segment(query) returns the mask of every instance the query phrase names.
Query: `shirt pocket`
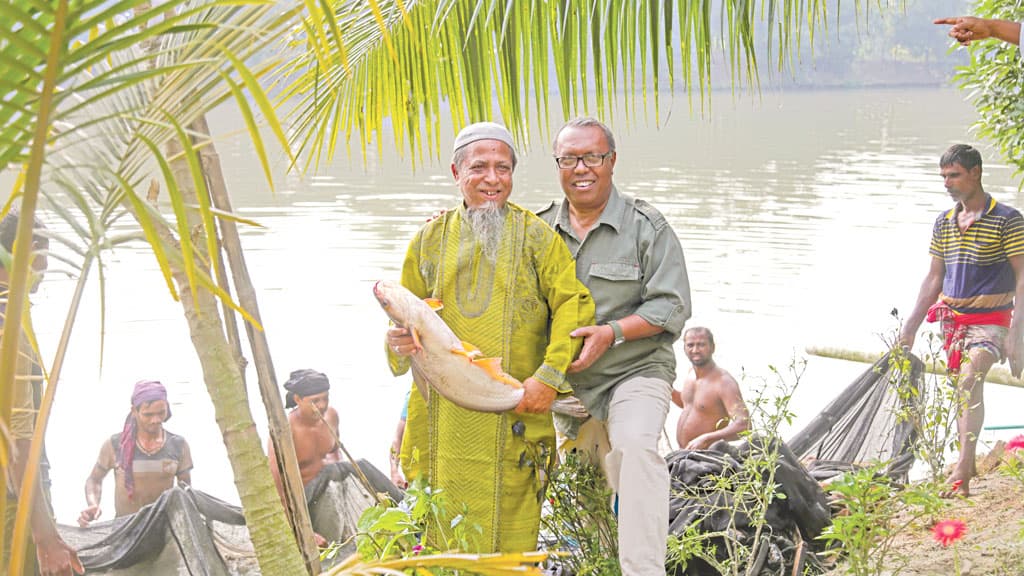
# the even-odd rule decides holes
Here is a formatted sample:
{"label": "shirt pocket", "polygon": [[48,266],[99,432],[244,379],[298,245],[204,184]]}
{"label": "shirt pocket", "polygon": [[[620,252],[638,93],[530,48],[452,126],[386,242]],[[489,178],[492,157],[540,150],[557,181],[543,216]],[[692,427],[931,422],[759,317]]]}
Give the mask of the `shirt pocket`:
{"label": "shirt pocket", "polygon": [[630,260],[607,260],[599,262],[594,262],[590,265],[588,286],[591,291],[596,307],[596,322],[603,323],[610,319],[617,319],[632,313],[639,304],[641,288],[641,271],[638,263]]}
{"label": "shirt pocket", "polygon": [[640,278],[640,269],[638,263],[626,261],[607,261],[605,262],[593,262],[590,267],[589,276],[615,282],[621,282],[638,281]]}

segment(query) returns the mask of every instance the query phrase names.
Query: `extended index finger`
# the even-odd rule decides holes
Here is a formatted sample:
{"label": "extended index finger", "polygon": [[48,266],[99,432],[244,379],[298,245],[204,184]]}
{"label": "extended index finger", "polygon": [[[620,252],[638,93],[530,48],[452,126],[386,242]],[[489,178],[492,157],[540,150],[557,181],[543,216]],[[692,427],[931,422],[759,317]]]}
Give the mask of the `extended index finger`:
{"label": "extended index finger", "polygon": [[958,17],[945,17],[947,18],[942,18],[934,20],[933,23],[939,25],[939,24],[954,25],[958,23]]}

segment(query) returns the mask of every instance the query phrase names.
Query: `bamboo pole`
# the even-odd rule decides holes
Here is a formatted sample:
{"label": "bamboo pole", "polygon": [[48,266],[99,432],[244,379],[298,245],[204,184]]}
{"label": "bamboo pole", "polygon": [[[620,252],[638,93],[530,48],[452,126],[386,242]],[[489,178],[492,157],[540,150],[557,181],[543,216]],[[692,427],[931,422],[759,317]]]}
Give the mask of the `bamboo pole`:
{"label": "bamboo pole", "polygon": [[[238,366],[231,354],[217,300],[212,291],[203,289],[193,291],[180,254],[172,250],[167,252],[183,310],[203,372],[203,380],[215,409],[215,416],[227,450],[249,532],[263,574],[295,574],[312,573],[311,562],[301,545],[297,546],[287,513],[271,475],[265,453],[255,427]],[[197,198],[180,140],[172,139],[165,144],[166,156],[172,159],[172,174],[185,201],[195,203]],[[167,246],[175,246],[178,242],[172,231],[157,221],[152,221],[157,233]],[[203,253],[204,243],[200,242],[193,256],[198,267],[206,267],[210,256]],[[188,213],[188,228],[201,238],[203,222]],[[318,555],[311,559],[318,566]]]}
{"label": "bamboo pole", "polygon": [[[883,353],[874,353],[835,347],[816,347],[812,346],[805,349],[808,354],[815,356],[872,364],[882,357]],[[1006,368],[999,366],[993,366],[986,375],[987,382],[1020,388],[1024,388],[1024,381],[1013,377]],[[925,362],[925,371],[932,374],[946,375],[945,367],[934,362]]]}
{"label": "bamboo pole", "polygon": [[[242,352],[239,329],[236,316],[227,302],[221,302],[222,316],[224,320],[226,333],[232,354],[238,366],[243,383],[246,382],[245,372],[248,362]],[[227,275],[227,271],[224,266],[217,266],[216,270],[218,283],[228,296],[231,297],[231,284]],[[223,238],[223,223],[221,223],[222,230],[221,234],[216,234],[218,251],[226,253]],[[214,189],[206,173],[208,190]]]}
{"label": "bamboo pole", "polygon": [[[278,467],[285,497],[285,509],[310,574],[320,574],[319,556],[305,498],[304,487],[287,417],[281,398],[265,332],[246,322],[245,327],[252,351],[260,392],[267,414],[270,438],[278,461],[271,464]],[[262,324],[255,290],[248,272],[235,221],[221,217],[220,222],[222,240],[237,293],[239,303],[257,323]],[[233,213],[218,153],[209,136],[210,131],[204,116],[193,122],[192,128],[207,139],[198,146],[201,163],[210,184],[209,188],[216,208],[226,213]]]}

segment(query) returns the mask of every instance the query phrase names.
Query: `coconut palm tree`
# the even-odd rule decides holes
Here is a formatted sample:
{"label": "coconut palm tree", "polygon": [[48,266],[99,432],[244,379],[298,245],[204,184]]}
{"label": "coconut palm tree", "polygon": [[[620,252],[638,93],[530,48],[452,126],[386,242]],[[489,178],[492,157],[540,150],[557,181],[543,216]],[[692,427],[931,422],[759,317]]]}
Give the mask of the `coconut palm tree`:
{"label": "coconut palm tree", "polygon": [[[52,3],[26,2],[5,4],[0,40],[4,105],[0,107],[0,169],[21,168],[15,195],[20,199],[21,225],[15,246],[25,246],[40,196],[70,226],[74,237],[58,238],[69,250],[82,278],[104,249],[122,240],[111,233],[111,225],[128,215],[153,249],[172,295],[182,301],[226,445],[258,560],[265,574],[292,574],[308,571],[284,514],[248,405],[239,365],[231,355],[216,301],[232,302],[215,278],[220,265],[214,219],[232,217],[211,207],[197,150],[210,140],[189,127],[216,105],[232,98],[249,121],[255,151],[269,174],[266,148],[255,125],[254,108],[283,144],[283,133],[258,79],[277,64],[271,57],[251,66],[246,64],[298,22],[298,10],[280,10],[264,2],[170,0],[154,7],[144,0],[58,0]],[[20,325],[24,305],[29,251],[13,250],[7,326]],[[3,336],[0,388],[10,391],[13,383],[17,330],[6,330]],[[9,573],[19,573],[29,498],[20,498]],[[42,438],[48,410],[45,405],[37,421],[37,438]],[[146,196],[149,190],[163,190],[164,207]],[[52,400],[53,379],[47,391]]]}

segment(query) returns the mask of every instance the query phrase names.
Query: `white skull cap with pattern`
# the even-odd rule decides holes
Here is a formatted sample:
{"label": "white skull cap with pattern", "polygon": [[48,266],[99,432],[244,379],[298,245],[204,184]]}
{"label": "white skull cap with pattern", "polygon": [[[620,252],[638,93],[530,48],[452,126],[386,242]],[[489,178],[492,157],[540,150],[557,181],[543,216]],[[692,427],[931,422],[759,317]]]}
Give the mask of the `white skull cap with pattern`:
{"label": "white skull cap with pattern", "polygon": [[468,125],[459,132],[454,141],[453,152],[467,145],[480,140],[497,140],[507,144],[514,154],[515,149],[511,133],[503,126],[499,124],[491,122],[479,122]]}

